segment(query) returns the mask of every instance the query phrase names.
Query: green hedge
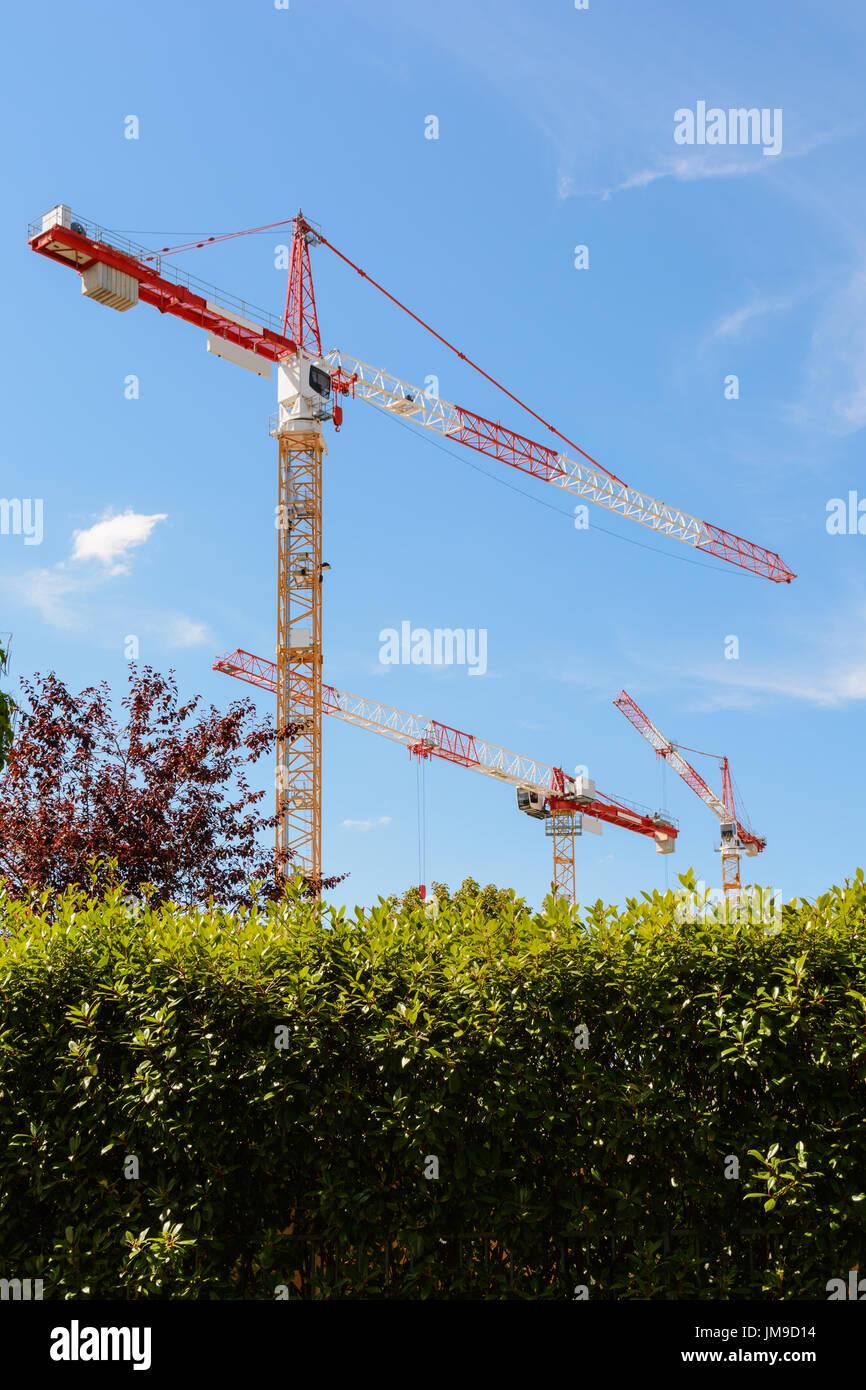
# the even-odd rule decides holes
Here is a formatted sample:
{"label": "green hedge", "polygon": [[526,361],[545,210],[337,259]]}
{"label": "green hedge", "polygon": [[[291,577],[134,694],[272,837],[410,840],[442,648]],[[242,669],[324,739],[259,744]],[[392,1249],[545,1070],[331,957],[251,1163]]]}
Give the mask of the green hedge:
{"label": "green hedge", "polygon": [[350,917],[295,899],[238,914],[133,909],[118,895],[0,902],[0,906],[0,1277],[43,1278],[45,1298],[503,1297],[590,1298],[827,1298],[826,1282],[863,1263],[866,1154],[864,929],[866,890],[860,870],[853,884],[784,908],[782,926],[684,924],[673,893],[573,912],[549,899],[539,914],[513,900],[492,923],[470,906],[395,916],[390,904]]}

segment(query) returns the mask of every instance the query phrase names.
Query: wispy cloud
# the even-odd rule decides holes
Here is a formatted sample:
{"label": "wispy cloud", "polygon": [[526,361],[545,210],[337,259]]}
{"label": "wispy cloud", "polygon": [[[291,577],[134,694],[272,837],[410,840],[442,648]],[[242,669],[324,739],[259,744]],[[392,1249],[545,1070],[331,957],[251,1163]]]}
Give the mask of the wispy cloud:
{"label": "wispy cloud", "polygon": [[824,709],[838,709],[866,699],[866,603],[860,602],[831,620],[827,619],[789,632],[788,649],[797,652],[795,657],[788,656],[756,662],[743,660],[724,661],[685,672],[699,683],[697,707],[704,709],[747,709],[779,698],[793,700]]}
{"label": "wispy cloud", "polygon": [[766,173],[783,162],[803,157],[820,146],[847,138],[856,131],[854,127],[847,127],[816,135],[794,146],[787,146],[773,159],[762,158],[760,147],[737,147],[737,154],[721,153],[719,146],[712,149],[690,149],[687,154],[666,156],[626,177],[622,182],[601,192],[602,200],[609,200],[613,194],[647,187],[658,180],[671,179],[681,182],[694,182],[706,179],[746,176],[757,173]]}
{"label": "wispy cloud", "polygon": [[866,699],[866,652],[860,657],[837,661],[822,671],[817,665],[800,667],[792,665],[732,673],[726,677],[703,675],[720,686],[717,690],[700,698],[699,707],[703,709],[747,709],[766,702],[766,697],[777,696],[798,700],[820,708],[841,708],[852,702]]}
{"label": "wispy cloud", "polygon": [[756,297],[747,303],[723,316],[705,338],[703,346],[715,341],[731,340],[739,336],[749,322],[770,313],[782,311],[790,307],[792,301],[789,297],[776,300],[762,297]]}
{"label": "wispy cloud", "polygon": [[346,819],[340,822],[340,827],[352,830],[358,830],[364,832],[369,832],[372,828],[385,826],[391,823],[391,816],[382,816],[377,819],[369,819],[365,820],[357,819]]}
{"label": "wispy cloud", "polygon": [[866,426],[866,258],[829,299],[819,317],[813,332],[804,388],[800,400],[791,407],[789,415],[794,424],[815,426],[835,435],[850,435]]}
{"label": "wispy cloud", "polygon": [[[719,649],[718,658],[690,665],[682,646],[657,642],[629,643],[629,657],[640,667],[641,691],[645,694],[670,692],[674,686],[684,707],[704,711],[723,709],[738,710],[767,707],[782,700],[796,701],[821,709],[841,709],[866,699],[866,601],[861,597],[830,613],[817,612],[808,617],[785,622],[762,641],[753,635],[748,645],[754,656],[742,654],[739,659],[725,659]],[[565,671],[558,678],[572,684],[572,673]]]}
{"label": "wispy cloud", "polygon": [[704,179],[741,176],[765,171],[772,167],[771,161],[756,158],[730,157],[719,158],[714,151],[665,158],[656,164],[639,170],[612,188],[605,189],[602,193],[603,200],[609,200],[614,193],[647,187],[658,180],[670,178],[682,182],[690,182]]}
{"label": "wispy cloud", "polygon": [[56,629],[74,629],[83,626],[83,616],[70,601],[93,589],[100,582],[98,576],[71,575],[63,564],[54,568],[34,569],[7,579],[4,587],[9,595],[36,611],[45,622]]}
{"label": "wispy cloud", "polygon": [[180,648],[204,645],[213,645],[214,641],[212,634],[206,625],[195,621],[183,614],[173,614],[159,624],[166,646],[173,648]]}

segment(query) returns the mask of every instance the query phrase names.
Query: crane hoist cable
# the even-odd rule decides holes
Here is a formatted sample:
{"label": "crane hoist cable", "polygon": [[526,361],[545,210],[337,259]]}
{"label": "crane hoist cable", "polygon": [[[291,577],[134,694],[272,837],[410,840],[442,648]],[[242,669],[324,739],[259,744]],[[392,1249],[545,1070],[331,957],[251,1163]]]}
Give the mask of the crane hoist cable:
{"label": "crane hoist cable", "polygon": [[[508,479],[489,472],[464,455],[438,442],[427,432],[416,428],[411,422],[394,415],[394,422],[414,436],[449,456],[462,465],[470,468],[489,480],[514,492],[525,499],[554,512],[573,521],[574,513],[558,506],[512,483]],[[734,574],[734,570],[711,564],[644,542],[593,522],[592,530],[660,555],[725,575]]]}
{"label": "crane hoist cable", "polygon": [[559,431],[511,391],[437,331],[428,323],[388,291],[378,282],[331,243],[322,233],[318,231],[317,236],[320,243],[326,246],[357,273],[458,357],[539,422],[551,433],[574,449],[593,465],[615,481],[625,486],[624,481],[608,470],[573,441]]}
{"label": "crane hoist cable", "polygon": [[420,755],[417,759],[417,812],[418,834],[418,877],[419,891],[422,902],[426,897],[427,873],[427,797],[426,774],[426,758]]}

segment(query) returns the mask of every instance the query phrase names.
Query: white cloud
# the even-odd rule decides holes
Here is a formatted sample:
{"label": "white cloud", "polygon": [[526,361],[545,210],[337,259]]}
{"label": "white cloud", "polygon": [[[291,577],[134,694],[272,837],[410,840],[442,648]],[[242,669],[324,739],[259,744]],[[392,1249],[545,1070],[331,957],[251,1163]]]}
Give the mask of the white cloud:
{"label": "white cloud", "polygon": [[[744,710],[765,707],[784,698],[823,709],[839,709],[866,699],[866,600],[860,597],[845,606],[783,621],[773,635],[750,644],[756,655],[728,661],[722,657],[688,666],[681,644],[629,643],[629,657],[641,667],[643,693],[671,691],[671,673],[675,671],[678,696],[692,709],[708,712],[725,709]],[[575,675],[568,671],[556,673],[560,680],[575,684]],[[774,636],[778,638],[778,657],[770,647]],[[606,698],[616,688],[612,672]]]}
{"label": "white cloud", "polygon": [[763,663],[728,661],[694,670],[690,674],[705,685],[716,687],[699,696],[698,706],[702,709],[745,709],[766,703],[772,697],[794,699],[819,708],[830,709],[841,708],[853,702],[866,700],[866,603],[861,602],[837,617],[790,629],[791,644],[797,652],[797,658],[769,659]]}
{"label": "white cloud", "polygon": [[731,339],[738,336],[750,321],[765,314],[782,310],[790,307],[790,299],[772,300],[758,297],[737,309],[724,316],[706,338],[705,344],[714,341]]}
{"label": "white cloud", "polygon": [[722,685],[722,689],[701,701],[701,707],[705,709],[731,708],[746,709],[765,702],[763,697],[776,695],[794,699],[822,708],[840,708],[851,702],[866,699],[866,652],[861,657],[842,660],[820,670],[820,657],[803,667],[772,667],[750,673],[734,673],[722,680],[717,676],[704,675]]}
{"label": "white cloud", "polygon": [[163,637],[167,647],[190,647],[208,644],[213,644],[213,638],[207,625],[194,621],[184,614],[172,614],[165,620],[163,628]]}
{"label": "white cloud", "polygon": [[116,572],[114,568],[91,573],[71,572],[65,564],[59,564],[53,568],[28,571],[16,577],[7,576],[0,580],[0,591],[37,612],[50,627],[61,630],[79,630],[87,628],[92,636],[99,630],[110,641],[109,634],[128,631],[130,627],[142,634],[146,633],[152,642],[170,649],[215,645],[215,639],[208,626],[182,613],[141,612],[134,616],[125,602],[123,613],[119,613],[103,593],[98,616],[88,602],[90,594],[104,589]]}
{"label": "white cloud", "polygon": [[844,285],[832,295],[820,316],[812,336],[811,351],[803,396],[790,412],[793,423],[816,425],[836,435],[850,435],[866,426],[866,262],[857,268]]}
{"label": "white cloud", "polygon": [[93,580],[83,580],[69,574],[61,564],[53,569],[32,570],[6,582],[8,589],[14,592],[19,599],[36,610],[45,622],[57,629],[72,629],[82,626],[82,617],[74,611],[67,601],[93,586]]}
{"label": "white cloud", "polygon": [[730,177],[768,171],[782,162],[803,157],[818,147],[844,139],[856,132],[857,127],[844,126],[824,133],[817,133],[795,146],[787,146],[774,158],[762,158],[757,147],[749,147],[753,154],[720,155],[717,148],[700,150],[692,149],[688,154],[664,157],[657,165],[645,167],[611,189],[607,188],[601,196],[607,201],[613,193],[646,187],[659,179],[672,178],[677,181],[692,182],[710,178]]}
{"label": "white cloud", "polygon": [[390,824],[392,818],[389,816],[382,816],[375,820],[371,819],[367,820],[347,819],[343,820],[340,824],[341,828],[366,832],[377,826],[384,826]]}
{"label": "white cloud", "polygon": [[142,544],[147,540],[156,524],[167,518],[167,514],[143,515],[128,509],[122,514],[112,516],[110,510],[89,529],[74,531],[72,561],[99,560],[115,574],[128,572],[128,565],[124,563],[129,550]]}
{"label": "white cloud", "polygon": [[709,178],[731,177],[766,171],[772,167],[772,160],[753,158],[719,158],[714,151],[663,159],[659,165],[642,169],[631,175],[612,189],[607,189],[602,193],[603,200],[609,200],[613,192],[622,192],[637,188],[643,188],[660,179],[670,178],[682,182],[691,182]]}
{"label": "white cloud", "polygon": [[157,523],[167,518],[165,514],[146,515],[133,513],[131,509],[118,516],[107,514],[91,527],[73,533],[72,561],[98,560],[101,564],[73,566],[63,560],[50,568],[32,569],[19,574],[0,577],[0,587],[5,594],[32,609],[52,628],[72,630],[87,628],[108,635],[113,629],[124,633],[130,626],[168,648],[185,648],[215,644],[210,628],[182,612],[141,611],[133,616],[126,601],[123,614],[116,612],[109,595],[103,594],[98,616],[87,602],[94,591],[103,591],[114,577],[129,573],[123,558],[130,549],[144,543]]}

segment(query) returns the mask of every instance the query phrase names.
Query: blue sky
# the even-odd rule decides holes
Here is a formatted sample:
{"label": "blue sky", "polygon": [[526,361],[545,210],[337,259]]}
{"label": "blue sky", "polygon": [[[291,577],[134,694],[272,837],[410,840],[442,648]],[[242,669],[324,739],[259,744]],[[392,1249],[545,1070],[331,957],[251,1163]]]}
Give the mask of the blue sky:
{"label": "blue sky", "polygon": [[[76,689],[103,678],[122,691],[127,635],[138,635],[142,661],[176,670],[182,691],[224,705],[243,690],[210,670],[213,653],[239,646],[271,656],[275,621],[274,447],[266,432],[275,386],[206,355],[203,333],[145,307],[117,315],[81,298],[74,275],[28,252],[26,223],[58,203],[146,244],[269,223],[303,208],[333,242],[613,472],[654,495],[779,552],[800,577],[788,588],[742,573],[592,508],[588,531],[575,530],[569,496],[475,455],[450,454],[356,401],[325,460],[325,672],[331,684],[422,713],[567,769],[586,764],[602,791],[669,808],[682,824],[677,855],[664,859],[644,839],[611,829],[578,842],[578,899],[622,900],[693,865],[710,885],[719,883],[716,820],[654,755],[610,703],[625,686],[671,739],[729,757],[753,822],[769,839],[757,876],[787,896],[815,894],[864,863],[865,535],[827,533],[828,501],[866,493],[866,190],[862,80],[866,13],[858,3],[689,4],[554,0],[441,0],[435,7],[341,0],[129,6],[91,4],[86,24],[53,0],[6,17],[6,159],[3,497],[44,499],[43,542],[0,535],[0,629],[13,631],[14,678],[53,668]],[[351,873],[337,900],[368,903],[417,879],[416,775],[403,748],[335,723],[325,726],[325,869]],[[442,764],[428,770],[428,878],[507,883],[538,904],[550,880],[549,841],[498,783]],[[313,261],[323,339],[413,382],[438,375],[441,395],[546,441],[543,430],[321,248]],[[205,280],[280,312],[286,275],[273,264],[282,235],[268,232],[188,254],[177,262]],[[380,666],[379,632],[407,620],[415,626],[486,629],[488,673],[472,679],[464,667]],[[783,148],[676,144],[674,113],[698,104],[782,110]],[[139,117],[140,139],[124,139],[126,116]],[[128,375],[140,378],[139,400],[123,396]],[[574,268],[576,245],[588,247],[589,268]],[[438,117],[438,140],[424,138],[428,116]],[[725,399],[728,376],[738,376],[739,398]]]}

